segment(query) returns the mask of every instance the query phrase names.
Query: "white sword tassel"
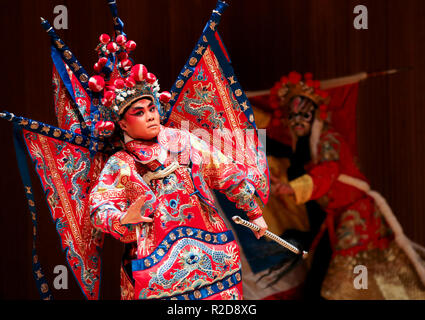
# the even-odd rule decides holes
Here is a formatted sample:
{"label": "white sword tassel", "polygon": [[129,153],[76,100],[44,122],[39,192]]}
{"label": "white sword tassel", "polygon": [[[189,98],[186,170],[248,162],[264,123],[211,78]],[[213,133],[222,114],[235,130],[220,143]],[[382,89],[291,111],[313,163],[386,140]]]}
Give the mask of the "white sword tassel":
{"label": "white sword tassel", "polygon": [[[300,250],[299,249],[270,231],[266,231],[264,235],[265,236],[273,240],[287,249],[296,254],[300,254]],[[259,231],[260,227],[250,222],[245,220],[238,216],[233,216],[232,219],[235,223],[242,225],[254,231]],[[302,255],[303,259],[306,259],[308,256],[308,252],[304,251],[303,250]]]}

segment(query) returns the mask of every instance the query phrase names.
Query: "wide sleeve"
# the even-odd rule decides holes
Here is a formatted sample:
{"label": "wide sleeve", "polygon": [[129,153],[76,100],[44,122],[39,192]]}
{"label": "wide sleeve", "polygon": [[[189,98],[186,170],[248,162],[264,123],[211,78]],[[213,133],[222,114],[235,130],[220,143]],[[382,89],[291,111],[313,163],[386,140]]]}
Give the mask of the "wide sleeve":
{"label": "wide sleeve", "polygon": [[202,159],[201,164],[201,172],[204,179],[209,188],[217,190],[223,193],[230,201],[234,202],[237,208],[245,211],[249,219],[253,220],[262,216],[262,211],[255,198],[255,187],[250,181],[250,175],[248,167],[227,157],[217,149],[213,147],[209,147],[202,141],[195,137],[191,137],[192,147],[196,148],[196,151]]}
{"label": "wide sleeve", "polygon": [[135,226],[121,224],[120,219],[128,209],[132,203],[142,195],[146,195],[146,201],[141,210],[141,216],[148,216],[153,213],[157,205],[157,200],[154,194],[144,182],[135,175],[129,164],[113,155],[108,161],[102,171],[90,194],[90,200],[89,198],[91,219],[94,226],[120,240],[124,242],[136,241]]}
{"label": "wide sleeve", "polygon": [[320,157],[318,163],[312,166],[308,171],[308,173],[296,179],[289,182],[295,193],[295,197],[297,204],[303,204],[310,200],[316,200],[327,194],[337,179],[340,173],[340,140],[334,135],[329,134],[322,139],[319,143],[319,147],[318,149]]}

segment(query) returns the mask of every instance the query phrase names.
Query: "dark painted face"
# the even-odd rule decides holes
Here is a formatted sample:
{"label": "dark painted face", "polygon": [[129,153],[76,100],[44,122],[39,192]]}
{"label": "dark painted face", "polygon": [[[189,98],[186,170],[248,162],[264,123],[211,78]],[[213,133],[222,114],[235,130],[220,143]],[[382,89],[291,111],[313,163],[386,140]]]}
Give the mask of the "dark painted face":
{"label": "dark painted face", "polygon": [[291,100],[289,108],[289,125],[291,129],[297,137],[309,136],[314,117],[314,106],[313,102],[309,99],[301,96],[296,96]]}

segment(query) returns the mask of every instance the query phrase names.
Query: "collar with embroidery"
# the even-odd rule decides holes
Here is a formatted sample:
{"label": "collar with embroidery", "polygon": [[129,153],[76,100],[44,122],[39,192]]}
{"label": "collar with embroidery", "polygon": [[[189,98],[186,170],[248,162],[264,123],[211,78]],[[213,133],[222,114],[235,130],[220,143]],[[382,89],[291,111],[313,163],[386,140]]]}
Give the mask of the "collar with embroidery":
{"label": "collar with embroidery", "polygon": [[145,164],[155,160],[158,160],[162,165],[164,162],[163,155],[165,150],[174,153],[179,153],[187,147],[189,140],[189,136],[186,132],[176,129],[169,128],[161,126],[161,130],[156,139],[150,141],[130,139],[126,139],[125,149],[132,153],[141,163]]}

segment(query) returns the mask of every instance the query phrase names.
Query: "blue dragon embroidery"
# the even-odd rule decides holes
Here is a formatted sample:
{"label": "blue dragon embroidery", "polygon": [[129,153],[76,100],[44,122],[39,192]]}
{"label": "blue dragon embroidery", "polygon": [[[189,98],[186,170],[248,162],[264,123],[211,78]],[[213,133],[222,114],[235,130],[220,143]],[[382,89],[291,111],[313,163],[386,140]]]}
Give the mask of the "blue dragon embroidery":
{"label": "blue dragon embroidery", "polygon": [[[87,290],[91,293],[92,293],[97,280],[98,280],[98,277],[94,274],[93,269],[89,268],[86,268],[86,266],[80,255],[74,251],[73,241],[69,240],[67,242],[69,250],[68,252],[69,260],[76,258],[79,262],[80,263],[75,263],[72,267],[75,269],[79,267],[81,268],[80,275],[83,284]],[[97,265],[98,259],[94,256],[93,256],[89,258],[94,265]]]}
{"label": "blue dragon embroidery", "polygon": [[198,123],[204,122],[202,126],[210,128],[205,122],[212,124],[212,128],[215,129],[219,128],[223,130],[225,119],[223,116],[223,112],[217,112],[210,102],[215,102],[217,98],[216,97],[213,92],[209,91],[206,86],[199,86],[202,88],[195,88],[196,99],[193,98],[189,98],[190,91],[185,92],[181,103],[177,106],[177,110],[181,113],[183,108],[185,112],[192,115],[196,117]]}
{"label": "blue dragon embroidery", "polygon": [[[35,160],[35,165],[37,169],[41,169],[43,172],[42,176],[44,177],[45,184],[45,188],[47,196],[48,201],[52,208],[56,208],[58,204],[59,198],[60,200],[59,194],[52,180],[51,175],[47,173],[48,167],[41,152],[38,148],[34,145],[35,149],[33,153],[36,159]],[[52,192],[49,196],[48,192],[50,191]]]}
{"label": "blue dragon embroidery", "polygon": [[76,151],[80,156],[76,157],[68,150],[64,152],[64,155],[61,161],[63,165],[58,167],[64,175],[65,180],[71,181],[72,187],[70,191],[72,200],[76,201],[79,210],[81,210],[83,205],[82,199],[86,196],[82,189],[83,187],[83,183],[87,178],[90,168],[90,161],[87,156],[82,150],[76,149]]}
{"label": "blue dragon embroidery", "polygon": [[[214,278],[216,273],[221,273],[226,266],[226,262],[230,261],[234,259],[231,255],[223,251],[214,250],[207,246],[203,243],[194,239],[188,238],[184,238],[174,246],[168,259],[155,273],[151,274],[152,277],[149,283],[149,287],[156,285],[165,289],[169,289],[185,280],[190,273],[195,270],[199,270],[206,274],[210,278]],[[163,275],[170,270],[178,258],[183,266],[175,272],[171,272],[172,278],[168,280]],[[216,271],[212,267],[212,261],[216,264]],[[186,246],[190,246],[190,248],[183,251]]]}

